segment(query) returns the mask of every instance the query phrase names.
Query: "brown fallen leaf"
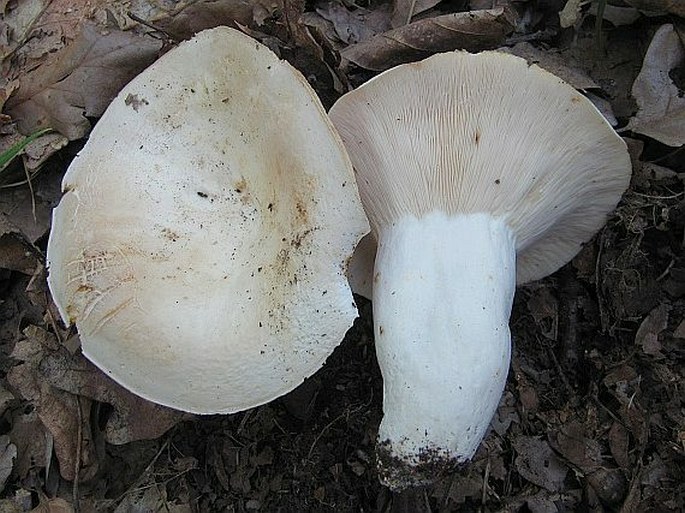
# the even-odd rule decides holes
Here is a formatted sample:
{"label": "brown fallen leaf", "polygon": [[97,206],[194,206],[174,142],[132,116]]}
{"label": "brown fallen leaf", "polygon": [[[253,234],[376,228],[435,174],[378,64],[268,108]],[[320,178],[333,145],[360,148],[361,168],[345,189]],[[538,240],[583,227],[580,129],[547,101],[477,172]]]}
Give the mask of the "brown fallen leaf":
{"label": "brown fallen leaf", "polygon": [[516,469],[523,478],[537,485],[550,491],[562,491],[564,481],[568,472],[568,468],[564,464],[556,455],[547,442],[536,437],[528,436],[518,436],[511,442],[517,454],[515,462]]}
{"label": "brown fallen leaf", "polygon": [[74,513],[74,507],[70,503],[65,500],[61,498],[45,498],[45,500],[41,500],[40,504],[36,508],[32,509],[29,513]]}
{"label": "brown fallen leaf", "polygon": [[[51,211],[61,197],[61,191],[60,184],[63,171],[56,166],[46,169],[31,178],[31,187],[26,184],[13,187],[0,187],[0,218],[4,218],[28,243],[34,244],[47,233],[50,225]],[[21,178],[26,179],[24,171],[20,170],[14,180]],[[0,221],[0,227],[4,226],[4,221]]]}
{"label": "brown fallen leaf", "polygon": [[609,391],[619,403],[618,413],[624,424],[631,432],[638,446],[642,446],[647,440],[649,433],[649,415],[641,405],[642,395],[642,376],[633,368],[626,364],[617,367],[604,377],[603,382]]}
{"label": "brown fallen leaf", "polygon": [[20,479],[24,479],[32,469],[41,469],[46,467],[47,463],[46,457],[48,432],[46,428],[40,419],[35,409],[23,409],[15,412],[12,418],[12,429],[9,434],[10,439],[17,448],[17,457],[14,469],[14,475],[18,476]]}
{"label": "brown fallen leaf", "polygon": [[538,48],[527,42],[521,42],[510,48],[501,48],[500,51],[513,54],[523,58],[530,64],[535,64],[557,76],[578,90],[597,89],[599,87],[586,71],[582,69],[572,61],[570,56],[550,50],[543,50]]}
{"label": "brown fallen leaf", "polygon": [[685,49],[673,25],[667,24],[661,26],[654,35],[644,58],[642,69],[633,83],[632,94],[640,108],[626,128],[652,138],[669,146],[679,146],[685,144],[685,98],[670,76],[670,71],[685,63]]}
{"label": "brown fallen leaf", "polygon": [[497,47],[503,43],[505,37],[514,30],[516,16],[513,10],[506,8],[493,9],[449,14],[421,20],[402,27],[375,36],[366,41],[350,46],[341,52],[342,58],[363,68],[378,71],[382,71],[402,63],[422,59],[433,53],[460,49],[476,51]]}
{"label": "brown fallen leaf", "polygon": [[119,445],[135,441],[157,439],[177,423],[192,416],[182,412],[158,405],[133,394],[116,383],[80,354],[71,354],[67,351],[54,351],[44,355],[40,363],[39,372],[42,380],[56,388],[76,395],[83,396],[112,405],[114,410],[108,419],[105,428],[105,440],[110,443]]}
{"label": "brown fallen leaf", "polygon": [[659,14],[670,13],[681,17],[685,17],[685,2],[682,0],[623,0],[628,4],[642,11],[652,14]]}
{"label": "brown fallen leaf", "polygon": [[653,356],[664,357],[661,351],[662,347],[659,337],[662,331],[666,329],[668,322],[671,309],[671,305],[664,303],[653,309],[640,325],[635,336],[635,344],[642,348],[643,353]]}
{"label": "brown fallen leaf", "polygon": [[[202,30],[222,25],[234,27],[236,22],[241,25],[249,27],[259,26],[268,18],[274,15],[281,7],[281,0],[196,0],[189,2],[172,3],[175,9],[163,12],[158,12],[151,16],[145,16],[144,11],[140,6],[132,11],[175,38],[180,40],[188,38]],[[155,2],[155,6],[158,10],[164,2]],[[138,3],[148,3],[139,1]],[[145,6],[148,11],[149,6]]]}
{"label": "brown fallen leaf", "polygon": [[8,269],[30,275],[32,275],[40,264],[42,258],[39,250],[25,239],[18,228],[12,224],[4,213],[0,212],[0,268]]}
{"label": "brown fallen leaf", "polygon": [[[620,26],[631,25],[637,21],[641,16],[640,12],[633,7],[622,7],[608,4],[604,6],[603,20],[607,21],[616,27]],[[593,2],[587,14],[597,16],[598,10],[597,3]]]}
{"label": "brown fallen leaf", "polygon": [[49,0],[36,0],[28,2],[16,2],[7,9],[3,9],[3,20],[6,31],[6,36],[0,43],[0,61],[4,60],[12,54],[14,50],[25,43],[29,36],[35,23],[49,3]]}
{"label": "brown fallen leaf", "polygon": [[503,396],[491,421],[491,427],[499,436],[503,436],[510,428],[513,423],[520,423],[520,419],[516,407],[516,400],[511,392],[506,391]]}
{"label": "brown fallen leaf", "polygon": [[619,422],[613,422],[608,435],[609,446],[612,456],[621,468],[627,471],[631,471],[631,459],[629,455],[630,442],[628,430]]}
{"label": "brown fallen leaf", "polygon": [[352,11],[337,2],[329,2],[318,7],[315,12],[324,19],[332,24],[336,38],[347,45],[359,43],[367,40],[377,34],[390,30],[390,12],[382,6],[377,9],[371,10],[359,8]]}
{"label": "brown fallen leaf", "polygon": [[443,0],[394,0],[393,5],[393,12],[391,22],[393,28],[397,28],[409,24],[414,16],[415,16],[430,9],[442,1]]}
{"label": "brown fallen leaf", "polygon": [[12,472],[15,460],[17,456],[17,447],[11,443],[9,436],[3,434],[0,438],[0,492],[3,491],[6,482]]}
{"label": "brown fallen leaf", "polygon": [[598,442],[585,436],[585,428],[579,421],[571,420],[556,431],[550,434],[550,443],[562,456],[585,473],[590,473],[600,468],[603,464],[603,460],[601,452],[601,448]]}
{"label": "brown fallen leaf", "polygon": [[65,479],[74,481],[78,460],[79,478],[84,481],[91,479],[97,472],[99,465],[94,443],[91,438],[90,417],[90,400],[73,395],[53,387],[42,378],[37,369],[46,351],[57,351],[62,350],[53,335],[35,326],[29,326],[23,331],[25,338],[17,343],[11,357],[24,362],[11,368],[7,376],[8,382],[19,391],[22,396],[33,404],[41,421],[53,436],[55,453],[60,464],[60,474]]}
{"label": "brown fallen leaf", "polygon": [[620,469],[612,468],[610,463],[603,457],[599,442],[586,436],[586,429],[580,422],[570,421],[559,430],[550,434],[550,445],[577,468],[576,473],[583,475],[598,497],[607,504],[619,504],[627,493],[627,482],[623,473]]}
{"label": "brown fallen leaf", "polygon": [[90,123],[87,117],[99,117],[123,85],[154,61],[162,44],[151,38],[137,35],[133,33],[114,30],[102,33],[92,25],[84,25],[83,30],[78,38],[63,50],[58,52],[51,61],[26,74],[17,81],[18,86],[6,103],[6,110],[16,121],[21,132],[27,134],[42,128],[51,127],[71,140],[83,137],[90,130]]}

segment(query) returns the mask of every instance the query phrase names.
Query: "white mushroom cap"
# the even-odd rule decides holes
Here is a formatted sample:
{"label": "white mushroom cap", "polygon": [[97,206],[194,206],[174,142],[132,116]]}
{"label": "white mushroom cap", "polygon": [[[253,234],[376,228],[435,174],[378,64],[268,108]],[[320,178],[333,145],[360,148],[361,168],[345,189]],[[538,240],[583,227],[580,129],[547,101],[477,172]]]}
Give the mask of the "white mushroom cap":
{"label": "white mushroom cap", "polygon": [[373,241],[363,241],[352,263],[350,278],[356,291],[366,295],[372,287],[376,352],[384,381],[384,416],[379,429],[379,475],[385,484],[395,489],[433,480],[440,471],[472,458],[495,411],[505,384],[510,356],[509,318],[516,284],[544,277],[571,259],[605,221],[629,183],[631,167],[625,144],[590,102],[562,80],[509,54],[450,52],[388,70],[338,100],[329,113],[352,158],[360,194],[379,247],[372,264]]}
{"label": "white mushroom cap", "polygon": [[62,203],[55,209],[48,247],[49,285],[64,321],[78,325],[84,354],[127,389],[158,403],[194,413],[229,413],[260,405],[288,392],[316,371],[342,339],[357,314],[345,275],[348,257],[368,226],[358,197],[348,156],[312,89],[298,72],[259,43],[237,31],[223,27],[203,32],[172,50],[126,86],[106,112],[64,177]]}

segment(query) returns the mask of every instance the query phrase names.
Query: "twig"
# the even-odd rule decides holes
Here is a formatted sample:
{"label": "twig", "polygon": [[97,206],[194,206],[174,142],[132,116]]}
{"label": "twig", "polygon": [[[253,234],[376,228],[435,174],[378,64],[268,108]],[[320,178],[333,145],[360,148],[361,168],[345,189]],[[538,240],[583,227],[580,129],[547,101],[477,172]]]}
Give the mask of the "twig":
{"label": "twig", "polygon": [[322,429],[313,442],[308,453],[307,459],[311,458],[313,451],[316,445],[326,431],[333,425],[342,418],[350,415],[362,410],[364,408],[364,404],[352,410],[347,410],[342,413],[330,422]]}
{"label": "twig", "polygon": [[77,440],[75,461],[74,468],[74,479],[72,489],[72,501],[75,513],[80,513],[79,485],[79,477],[81,466],[81,459],[83,435],[83,415],[81,405],[80,396],[76,395],[75,397],[77,412]]}

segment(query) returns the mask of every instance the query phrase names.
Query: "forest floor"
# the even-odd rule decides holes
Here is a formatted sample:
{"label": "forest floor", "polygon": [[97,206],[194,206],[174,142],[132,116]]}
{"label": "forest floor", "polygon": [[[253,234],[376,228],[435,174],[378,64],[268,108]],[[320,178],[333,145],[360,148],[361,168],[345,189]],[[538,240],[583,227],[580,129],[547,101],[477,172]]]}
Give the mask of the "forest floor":
{"label": "forest floor", "polygon": [[[16,146],[33,133],[36,139],[2,167],[0,198],[0,512],[13,512],[316,512],[672,512],[685,511],[685,150],[685,8],[669,0],[630,0],[602,3],[604,22],[596,24],[597,1],[421,0],[390,3],[333,1],[203,0],[184,2],[0,1],[0,47],[2,63],[0,152]],[[141,401],[109,380],[80,354],[76,332],[62,325],[46,285],[45,254],[51,209],[60,201],[60,179],[92,126],[121,87],[176,42],[215,25],[235,26],[271,47],[303,73],[327,107],[343,93],[390,66],[459,47],[473,51],[506,47],[555,73],[592,98],[627,142],[633,163],[632,184],[607,224],[570,263],[548,278],[518,288],[511,322],[513,357],[506,389],[488,434],[471,463],[428,488],[394,494],[379,484],[375,467],[375,442],[382,411],[382,382],[374,351],[371,304],[358,296],[359,319],[323,367],[296,390],[268,404],[238,414],[206,417],[181,414]]]}

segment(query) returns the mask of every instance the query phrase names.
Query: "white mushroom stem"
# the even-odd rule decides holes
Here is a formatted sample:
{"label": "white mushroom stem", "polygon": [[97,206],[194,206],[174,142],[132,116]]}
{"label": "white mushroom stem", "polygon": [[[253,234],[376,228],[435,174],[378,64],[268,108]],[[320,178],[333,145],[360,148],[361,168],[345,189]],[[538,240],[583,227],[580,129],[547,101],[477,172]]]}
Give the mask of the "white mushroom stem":
{"label": "white mushroom stem", "polygon": [[387,486],[398,488],[417,483],[401,481],[411,478],[396,466],[400,463],[413,467],[426,463],[456,463],[468,460],[473,456],[498,405],[506,380],[510,359],[510,333],[508,324],[515,290],[516,266],[515,236],[502,219],[485,214],[449,215],[434,212],[419,218],[407,216],[378,229],[379,246],[375,264],[373,299],[376,347],[384,385],[384,416],[378,433],[382,451],[391,458],[385,470],[381,456],[381,476]]}

